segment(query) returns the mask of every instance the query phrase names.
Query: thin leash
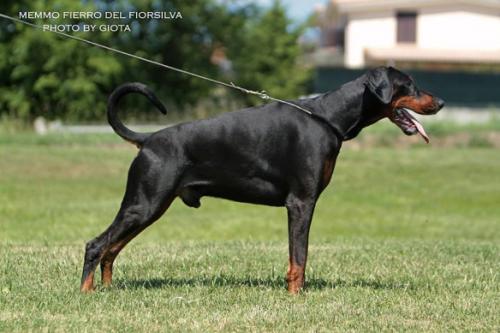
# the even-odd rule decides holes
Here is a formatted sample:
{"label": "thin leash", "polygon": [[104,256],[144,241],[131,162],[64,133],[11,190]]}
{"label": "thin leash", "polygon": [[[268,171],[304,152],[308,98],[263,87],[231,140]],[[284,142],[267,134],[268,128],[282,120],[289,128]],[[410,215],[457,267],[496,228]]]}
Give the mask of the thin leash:
{"label": "thin leash", "polygon": [[38,25],[13,17],[0,13],[0,17],[8,20],[26,25],[47,32],[51,32],[67,38],[72,39],[100,48],[136,59],[148,63],[174,71],[214,83],[220,85],[238,90],[244,93],[257,96],[264,100],[270,100],[285,104],[295,108],[311,116],[315,116],[317,118],[325,120],[325,119],[298,105],[291,102],[275,98],[269,95],[264,91],[253,91],[236,85],[232,82],[228,83],[194,73],[175,67],[171,66],[155,61],[120,50],[104,45],[79,37],[71,35],[58,31],[48,30]]}

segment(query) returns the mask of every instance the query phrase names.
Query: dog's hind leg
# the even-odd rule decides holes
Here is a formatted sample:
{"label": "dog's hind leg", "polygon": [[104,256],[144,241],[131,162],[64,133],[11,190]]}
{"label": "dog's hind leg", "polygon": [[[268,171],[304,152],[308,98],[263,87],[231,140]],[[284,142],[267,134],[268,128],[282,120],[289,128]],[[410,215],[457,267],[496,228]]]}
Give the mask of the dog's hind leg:
{"label": "dog's hind leg", "polygon": [[98,264],[101,263],[102,281],[105,285],[110,285],[112,278],[112,269],[114,260],[127,243],[163,215],[175,197],[175,172],[169,172],[169,168],[165,164],[158,161],[158,159],[141,153],[133,162],[129,172],[126,192],[119,211],[113,223],[100,235],[87,243],[80,290],[84,292],[93,290],[93,279],[95,270]]}
{"label": "dog's hind leg", "polygon": [[[173,196],[165,200],[163,207],[159,206],[159,212],[158,217],[154,216],[150,217],[132,212],[130,208],[127,214],[136,215],[136,217],[132,217],[124,218],[122,223],[131,223],[128,221],[133,221],[132,226],[122,230],[110,237],[108,244],[103,252],[100,262],[101,270],[101,281],[104,286],[110,286],[112,281],[112,275],[113,263],[120,252],[131,240],[162,215],[162,214],[170,205],[174,198]],[[145,222],[138,222],[143,221]]]}

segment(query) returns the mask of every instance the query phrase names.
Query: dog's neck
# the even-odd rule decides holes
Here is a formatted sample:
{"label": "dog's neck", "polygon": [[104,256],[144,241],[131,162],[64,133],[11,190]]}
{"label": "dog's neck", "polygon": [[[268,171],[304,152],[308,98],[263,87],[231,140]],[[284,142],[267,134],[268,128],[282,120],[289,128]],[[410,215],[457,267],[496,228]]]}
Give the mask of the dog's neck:
{"label": "dog's neck", "polygon": [[332,127],[336,128],[337,132],[341,135],[343,140],[349,140],[357,136],[363,128],[370,125],[384,117],[384,113],[377,110],[367,110],[365,105],[373,105],[373,103],[380,104],[366,91],[365,86],[366,77],[362,76],[356,80],[350,82],[344,85],[338,90],[321,95],[310,101],[320,107],[314,109],[320,110],[318,113],[329,122]]}

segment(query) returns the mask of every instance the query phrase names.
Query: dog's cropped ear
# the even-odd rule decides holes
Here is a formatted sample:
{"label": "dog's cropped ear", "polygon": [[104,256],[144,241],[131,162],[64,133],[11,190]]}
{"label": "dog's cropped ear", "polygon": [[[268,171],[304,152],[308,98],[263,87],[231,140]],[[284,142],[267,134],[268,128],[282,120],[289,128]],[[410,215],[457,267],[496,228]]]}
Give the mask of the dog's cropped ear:
{"label": "dog's cropped ear", "polygon": [[391,102],[393,94],[393,87],[392,83],[389,78],[388,69],[384,67],[381,67],[370,71],[367,75],[367,81],[365,84],[369,91],[373,94],[384,104],[388,104]]}

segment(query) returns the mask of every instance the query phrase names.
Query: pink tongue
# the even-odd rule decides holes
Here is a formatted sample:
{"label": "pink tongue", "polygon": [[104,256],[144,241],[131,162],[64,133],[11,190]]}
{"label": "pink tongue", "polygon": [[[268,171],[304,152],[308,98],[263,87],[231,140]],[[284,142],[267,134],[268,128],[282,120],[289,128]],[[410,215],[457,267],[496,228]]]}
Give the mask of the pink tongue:
{"label": "pink tongue", "polygon": [[409,113],[407,109],[405,109],[406,114],[415,126],[419,133],[428,144],[430,141],[429,137],[426,132],[423,126]]}

